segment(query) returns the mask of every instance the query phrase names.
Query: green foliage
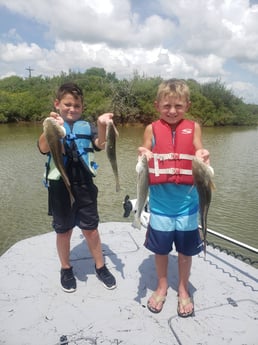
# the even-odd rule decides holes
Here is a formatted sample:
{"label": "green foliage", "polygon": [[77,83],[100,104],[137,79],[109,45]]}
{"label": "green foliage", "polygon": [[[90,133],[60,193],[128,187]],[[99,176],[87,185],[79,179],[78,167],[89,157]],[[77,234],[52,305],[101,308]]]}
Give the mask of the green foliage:
{"label": "green foliage", "polygon": [[[93,67],[83,73],[70,71],[51,78],[42,76],[23,79],[17,76],[8,77],[0,80],[0,123],[19,121],[40,121],[52,111],[56,91],[61,84],[68,81],[74,81],[82,87],[85,97],[85,109],[82,117],[95,122],[99,114],[106,112],[114,112],[115,123],[136,123],[148,124],[158,117],[155,109],[154,102],[158,86],[162,80],[160,77],[151,78],[134,73],[131,79],[118,79],[115,73],[108,73],[102,68]],[[197,121],[203,126],[250,125],[258,125],[258,106],[244,103],[242,99],[235,96],[232,91],[227,89],[225,85],[219,81],[201,84],[191,78],[187,82],[191,92],[191,106],[187,115],[188,117]]]}

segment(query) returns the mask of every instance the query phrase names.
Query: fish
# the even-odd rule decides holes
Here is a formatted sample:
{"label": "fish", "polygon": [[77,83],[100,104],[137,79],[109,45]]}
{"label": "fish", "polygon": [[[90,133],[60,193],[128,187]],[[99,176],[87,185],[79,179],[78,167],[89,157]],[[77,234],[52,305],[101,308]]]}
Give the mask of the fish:
{"label": "fish", "polygon": [[204,163],[200,158],[194,157],[192,163],[192,171],[194,182],[198,192],[199,198],[199,209],[203,241],[204,257],[206,258],[207,234],[207,217],[209,208],[211,203],[212,195],[213,190],[215,190],[215,185],[213,181],[214,172],[212,167]]}
{"label": "fish", "polygon": [[116,192],[120,192],[120,185],[119,178],[117,161],[116,154],[116,140],[119,135],[119,134],[113,122],[114,121],[109,121],[107,125],[106,132],[106,152],[107,156],[112,168],[115,178],[116,188]]}
{"label": "fish", "polygon": [[143,210],[147,202],[148,197],[149,179],[148,161],[146,155],[143,155],[138,158],[138,162],[136,166],[137,176],[137,193],[136,210],[133,221],[132,226],[140,230],[141,228],[141,220],[140,218]]}
{"label": "fish", "polygon": [[70,198],[71,204],[72,206],[75,200],[72,193],[71,186],[70,182],[65,170],[63,159],[63,148],[62,144],[61,139],[65,137],[66,134],[64,126],[59,125],[55,119],[51,117],[47,117],[43,123],[43,131],[46,139],[49,146],[50,152],[56,167],[58,170],[63,180],[68,191]]}

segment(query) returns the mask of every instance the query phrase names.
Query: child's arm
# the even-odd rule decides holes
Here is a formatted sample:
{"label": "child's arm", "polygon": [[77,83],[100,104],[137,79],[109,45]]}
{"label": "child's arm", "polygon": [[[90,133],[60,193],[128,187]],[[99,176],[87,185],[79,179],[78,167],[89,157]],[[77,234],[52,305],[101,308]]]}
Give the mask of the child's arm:
{"label": "child's arm", "polygon": [[140,156],[144,154],[145,154],[148,160],[152,157],[152,151],[151,153],[152,143],[152,138],[153,134],[152,130],[152,126],[151,124],[147,126],[144,132],[143,140],[143,144],[142,146],[138,148],[138,155]]}
{"label": "child's arm", "polygon": [[42,133],[39,138],[38,143],[38,147],[41,153],[45,154],[49,152],[50,150],[44,134],[45,133]]}
{"label": "child's arm", "polygon": [[200,126],[198,123],[195,123],[194,142],[193,142],[195,149],[196,150],[195,155],[202,160],[203,160],[203,162],[209,165],[210,164],[209,155],[209,151],[203,148],[202,139],[201,127]]}

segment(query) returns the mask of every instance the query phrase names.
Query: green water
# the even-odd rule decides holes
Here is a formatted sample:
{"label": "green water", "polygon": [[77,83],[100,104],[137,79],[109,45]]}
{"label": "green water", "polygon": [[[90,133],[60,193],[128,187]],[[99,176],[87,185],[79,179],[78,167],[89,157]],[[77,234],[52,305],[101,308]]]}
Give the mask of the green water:
{"label": "green water", "polygon": [[[213,197],[208,217],[208,227],[216,231],[258,248],[258,129],[253,127],[246,128],[203,128],[203,139],[205,146],[211,153],[211,162],[215,172],[215,178],[216,190]],[[37,139],[41,132],[41,125],[36,125],[15,124],[10,125],[0,125],[0,160],[1,164],[0,173],[0,213],[1,217],[0,230],[0,255],[17,241],[29,237],[51,231],[51,219],[47,214],[47,192],[42,183],[45,161],[45,157],[38,152],[36,145]],[[141,144],[144,127],[127,127],[119,129],[119,136],[117,144],[117,155],[120,178],[121,191],[116,194],[114,176],[104,151],[96,154],[96,159],[100,167],[95,181],[99,189],[99,209],[101,222],[114,221],[131,221],[132,217],[128,219],[123,218],[122,202],[127,193],[132,198],[136,198],[136,175],[135,168],[137,157],[137,147]]]}

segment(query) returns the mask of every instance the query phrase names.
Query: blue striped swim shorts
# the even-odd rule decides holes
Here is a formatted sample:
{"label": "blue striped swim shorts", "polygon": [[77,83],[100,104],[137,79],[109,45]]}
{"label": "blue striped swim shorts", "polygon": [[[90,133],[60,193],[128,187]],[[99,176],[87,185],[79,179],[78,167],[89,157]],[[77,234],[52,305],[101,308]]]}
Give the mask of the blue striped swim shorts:
{"label": "blue striped swim shorts", "polygon": [[176,216],[175,217],[151,213],[144,246],[148,249],[156,254],[165,255],[169,254],[172,251],[174,243],[176,251],[184,255],[191,256],[195,255],[201,252],[203,248],[202,241],[200,237],[198,226],[198,209],[191,213],[191,214]]}

